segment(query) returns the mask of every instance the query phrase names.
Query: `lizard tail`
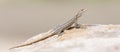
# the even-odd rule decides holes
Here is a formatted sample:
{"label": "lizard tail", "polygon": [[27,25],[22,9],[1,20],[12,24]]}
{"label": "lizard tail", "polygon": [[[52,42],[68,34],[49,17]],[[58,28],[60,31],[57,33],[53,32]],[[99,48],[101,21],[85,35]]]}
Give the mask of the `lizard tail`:
{"label": "lizard tail", "polygon": [[46,36],[35,41],[32,41],[28,43],[24,43],[20,45],[12,47],[13,48],[8,48],[11,49],[22,47],[26,46],[31,45],[38,42],[46,39],[54,35],[48,35],[50,36]]}
{"label": "lizard tail", "polygon": [[11,48],[8,49],[12,49],[22,47],[27,46],[32,44],[33,43],[29,43],[27,44],[23,44],[16,46],[15,46]]}

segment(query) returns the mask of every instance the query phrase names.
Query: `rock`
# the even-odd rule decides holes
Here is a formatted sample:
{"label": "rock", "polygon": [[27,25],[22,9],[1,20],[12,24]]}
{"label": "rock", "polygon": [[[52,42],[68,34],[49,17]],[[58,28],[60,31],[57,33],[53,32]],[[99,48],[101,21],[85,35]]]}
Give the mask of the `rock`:
{"label": "rock", "polygon": [[[8,51],[9,52],[120,52],[120,25],[101,25],[95,24],[97,25],[82,25],[81,28],[77,29],[65,30],[62,34],[62,36],[58,36],[60,37],[56,36],[56,35],[51,37],[47,39],[31,45],[18,48],[13,49]],[[27,41],[31,41],[35,39],[40,38],[38,37],[43,35],[40,35],[42,34],[38,35],[34,37],[33,37],[26,41],[27,43]]]}

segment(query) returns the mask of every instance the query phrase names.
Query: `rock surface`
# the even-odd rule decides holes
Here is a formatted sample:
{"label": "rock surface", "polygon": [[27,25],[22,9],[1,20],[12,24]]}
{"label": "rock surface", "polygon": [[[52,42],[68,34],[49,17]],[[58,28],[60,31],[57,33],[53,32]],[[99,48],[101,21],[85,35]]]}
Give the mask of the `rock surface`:
{"label": "rock surface", "polygon": [[[27,46],[14,49],[7,51],[10,52],[120,52],[120,25],[100,25],[96,24],[98,25],[82,25],[80,29],[73,29],[64,31],[62,36],[58,36],[60,37],[56,36],[56,35],[51,37],[47,39],[31,45]],[[27,41],[25,42],[34,40],[40,37],[41,36],[43,35],[41,34],[38,35],[27,40]]]}

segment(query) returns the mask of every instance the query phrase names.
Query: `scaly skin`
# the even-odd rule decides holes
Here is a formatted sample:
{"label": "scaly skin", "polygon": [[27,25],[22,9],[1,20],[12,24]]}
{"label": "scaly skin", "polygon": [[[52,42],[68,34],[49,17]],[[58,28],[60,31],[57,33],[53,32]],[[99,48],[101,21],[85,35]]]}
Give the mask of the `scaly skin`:
{"label": "scaly skin", "polygon": [[74,16],[76,17],[74,17],[68,21],[61,25],[57,26],[54,28],[50,30],[45,34],[43,34],[43,36],[33,41],[29,41],[28,43],[24,43],[20,45],[10,48],[11,49],[22,47],[30,45],[38,42],[46,39],[54,35],[60,35],[61,32],[69,28],[73,25],[75,25],[73,26],[77,28],[78,26],[78,22],[77,24],[78,18],[80,18],[85,10],[86,9],[81,9],[80,12],[79,12]]}

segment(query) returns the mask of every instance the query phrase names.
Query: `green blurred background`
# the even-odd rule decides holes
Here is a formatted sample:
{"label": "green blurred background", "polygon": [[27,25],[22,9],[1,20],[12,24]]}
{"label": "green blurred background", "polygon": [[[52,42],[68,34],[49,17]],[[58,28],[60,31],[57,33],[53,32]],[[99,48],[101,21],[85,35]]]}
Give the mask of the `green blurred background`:
{"label": "green blurred background", "polygon": [[4,52],[5,51],[9,48],[20,43],[25,41],[27,39],[40,33],[48,31],[50,29],[56,25],[63,23],[74,16],[79,10],[83,8],[87,9],[86,13],[83,16],[80,20],[79,22],[82,24],[119,24],[120,20],[120,1],[118,0],[0,0],[0,52]]}

